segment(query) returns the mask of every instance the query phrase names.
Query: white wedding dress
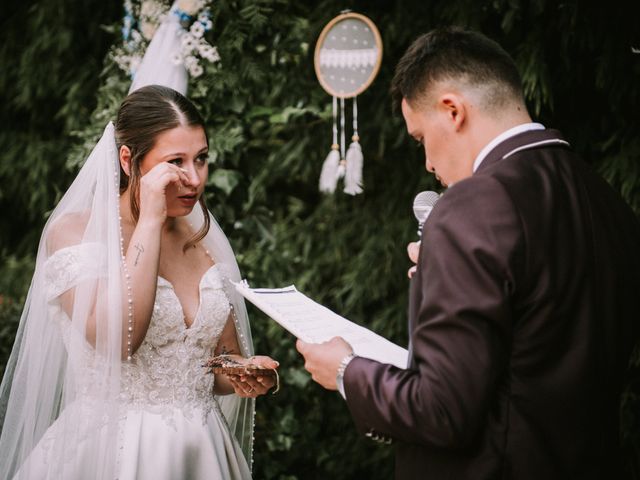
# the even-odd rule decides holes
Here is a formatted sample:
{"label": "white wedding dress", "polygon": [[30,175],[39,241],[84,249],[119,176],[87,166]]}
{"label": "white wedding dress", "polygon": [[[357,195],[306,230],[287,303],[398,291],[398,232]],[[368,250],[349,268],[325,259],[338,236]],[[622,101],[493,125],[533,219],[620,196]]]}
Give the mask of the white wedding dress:
{"label": "white wedding dress", "polygon": [[[118,457],[116,465],[119,480],[247,479],[251,477],[250,469],[236,440],[231,433],[213,393],[214,375],[208,373],[203,365],[212,354],[230,313],[230,303],[223,289],[221,272],[215,264],[203,276],[200,283],[200,303],[196,317],[190,327],[185,326],[182,308],[171,283],[159,276],[153,313],[144,342],[134,354],[131,362],[122,364],[119,423],[117,427]],[[92,466],[83,461],[83,440],[78,442],[79,448],[65,452],[65,458],[53,455],[48,446],[56,441],[56,435],[62,435],[61,418],[72,419],[76,423],[100,414],[92,407],[91,390],[95,352],[81,335],[72,328],[67,315],[61,307],[58,296],[85,275],[91,275],[90,269],[99,253],[92,242],[60,249],[50,257],[45,267],[52,316],[59,324],[65,346],[75,341],[83,343],[82,358],[70,358],[78,391],[77,400],[66,408],[47,431],[27,460],[30,479],[55,478],[55,470],[64,471],[65,480],[90,479]],[[94,435],[108,436],[109,427],[105,425],[97,429],[76,429],[89,438]]]}

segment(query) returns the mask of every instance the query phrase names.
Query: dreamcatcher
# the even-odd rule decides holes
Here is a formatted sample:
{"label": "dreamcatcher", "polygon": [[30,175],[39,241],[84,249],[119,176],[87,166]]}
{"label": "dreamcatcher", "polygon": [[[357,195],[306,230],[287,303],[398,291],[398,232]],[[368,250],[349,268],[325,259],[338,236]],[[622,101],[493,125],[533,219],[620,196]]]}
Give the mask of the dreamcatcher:
{"label": "dreamcatcher", "polygon": [[[323,164],[319,184],[320,191],[333,194],[340,179],[344,177],[344,192],[351,195],[362,193],[363,156],[358,129],[358,115],[357,96],[369,87],[379,71],[382,55],[382,42],[378,29],[370,19],[361,14],[345,11],[330,21],[323,29],[316,44],[314,59],[315,69],[319,81],[324,90],[332,96],[333,128],[333,140],[330,151]],[[346,150],[346,108],[345,104],[347,99],[352,99],[351,111],[352,129],[351,143]]]}

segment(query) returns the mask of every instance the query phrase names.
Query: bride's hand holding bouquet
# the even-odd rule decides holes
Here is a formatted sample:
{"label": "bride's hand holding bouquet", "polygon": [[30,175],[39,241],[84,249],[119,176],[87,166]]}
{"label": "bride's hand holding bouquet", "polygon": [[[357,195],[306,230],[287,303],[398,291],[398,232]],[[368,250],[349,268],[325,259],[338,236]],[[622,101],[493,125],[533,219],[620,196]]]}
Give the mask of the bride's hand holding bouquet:
{"label": "bride's hand holding bouquet", "polygon": [[273,393],[277,392],[279,388],[279,379],[277,371],[279,363],[268,356],[259,355],[246,358],[239,355],[223,354],[210,359],[205,366],[209,368],[210,372],[217,375],[217,383],[221,382],[219,376],[223,375],[233,389],[234,393],[243,398],[255,398],[265,394],[270,390],[275,387]]}

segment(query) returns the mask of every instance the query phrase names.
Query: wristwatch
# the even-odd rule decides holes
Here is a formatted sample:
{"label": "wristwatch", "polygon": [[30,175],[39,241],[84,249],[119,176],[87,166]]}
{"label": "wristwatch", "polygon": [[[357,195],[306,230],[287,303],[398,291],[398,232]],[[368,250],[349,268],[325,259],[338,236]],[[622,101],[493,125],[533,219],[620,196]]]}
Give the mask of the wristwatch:
{"label": "wristwatch", "polygon": [[342,359],[337,370],[336,381],[337,388],[342,397],[346,400],[346,395],[344,389],[344,384],[343,379],[345,370],[349,364],[356,356],[353,352]]}

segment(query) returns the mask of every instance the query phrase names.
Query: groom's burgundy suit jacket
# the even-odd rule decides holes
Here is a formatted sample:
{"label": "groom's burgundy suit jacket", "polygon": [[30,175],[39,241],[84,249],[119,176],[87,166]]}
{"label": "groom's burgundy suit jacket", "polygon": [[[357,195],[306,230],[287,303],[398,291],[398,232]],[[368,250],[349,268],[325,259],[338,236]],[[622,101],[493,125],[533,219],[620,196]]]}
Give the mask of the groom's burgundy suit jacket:
{"label": "groom's burgundy suit jacket", "polygon": [[348,365],[344,378],[347,403],[359,431],[375,439],[395,441],[397,479],[532,479],[620,479],[619,402],[629,355],[638,338],[640,318],[640,229],[637,219],[616,192],[582,162],[555,130],[527,131],[504,141],[490,152],[474,175],[448,188],[425,223],[417,273],[412,279],[409,304],[410,364],[406,370],[358,357]]}

